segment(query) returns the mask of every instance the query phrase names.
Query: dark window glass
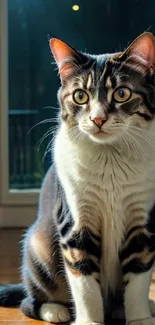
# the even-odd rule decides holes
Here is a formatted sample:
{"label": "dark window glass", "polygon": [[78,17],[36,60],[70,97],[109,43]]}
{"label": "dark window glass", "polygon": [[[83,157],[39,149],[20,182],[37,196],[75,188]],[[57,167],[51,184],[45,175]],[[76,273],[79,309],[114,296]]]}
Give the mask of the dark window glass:
{"label": "dark window glass", "polygon": [[[80,0],[76,1],[66,0],[8,0],[9,32],[9,134],[10,188],[14,189],[31,188],[35,188],[39,187],[44,174],[51,163],[51,157],[49,152],[42,160],[45,153],[49,149],[48,145],[52,135],[45,138],[38,151],[38,142],[49,129],[55,126],[55,122],[43,123],[37,126],[28,134],[29,130],[40,121],[55,117],[57,110],[51,107],[57,107],[57,90],[59,86],[59,82],[55,66],[50,64],[52,60],[48,44],[48,34],[61,38],[80,50],[98,54],[101,53],[118,51],[123,48],[139,34],[151,27],[154,32],[155,24],[154,16],[155,8],[155,1],[149,1],[146,6],[146,0],[132,0],[128,1],[120,0]],[[79,10],[73,11],[74,5],[79,5]]]}

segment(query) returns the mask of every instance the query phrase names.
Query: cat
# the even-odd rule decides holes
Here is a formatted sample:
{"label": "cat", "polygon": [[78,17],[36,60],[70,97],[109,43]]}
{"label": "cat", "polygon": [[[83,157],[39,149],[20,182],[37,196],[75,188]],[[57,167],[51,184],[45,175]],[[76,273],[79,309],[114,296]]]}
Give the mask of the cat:
{"label": "cat", "polygon": [[116,307],[115,302],[124,304],[125,319],[127,324],[155,324],[149,304],[148,296],[152,271],[155,255],[155,82],[154,78],[155,66],[155,40],[153,34],[147,31],[133,41],[124,51],[112,54],[94,55],[85,54],[76,50],[61,40],[56,38],[50,39],[50,47],[58,67],[61,81],[61,87],[58,92],[58,98],[61,109],[59,115],[59,126],[55,136],[53,153],[54,163],[47,173],[43,182],[40,195],[38,218],[28,231],[23,242],[22,284],[0,286],[0,305],[17,305],[21,301],[21,309],[28,316],[55,323],[72,321],[75,325],[88,324],[104,324],[106,318],[114,314]]}

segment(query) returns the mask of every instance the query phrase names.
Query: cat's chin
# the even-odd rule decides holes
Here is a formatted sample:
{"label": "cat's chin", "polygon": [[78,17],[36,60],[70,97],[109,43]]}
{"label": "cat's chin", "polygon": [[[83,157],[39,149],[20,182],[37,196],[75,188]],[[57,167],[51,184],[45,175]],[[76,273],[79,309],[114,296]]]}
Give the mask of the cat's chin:
{"label": "cat's chin", "polygon": [[114,136],[111,135],[113,134],[109,134],[105,132],[99,132],[95,134],[89,134],[90,139],[94,141],[95,142],[104,144],[105,143],[111,142],[113,140]]}

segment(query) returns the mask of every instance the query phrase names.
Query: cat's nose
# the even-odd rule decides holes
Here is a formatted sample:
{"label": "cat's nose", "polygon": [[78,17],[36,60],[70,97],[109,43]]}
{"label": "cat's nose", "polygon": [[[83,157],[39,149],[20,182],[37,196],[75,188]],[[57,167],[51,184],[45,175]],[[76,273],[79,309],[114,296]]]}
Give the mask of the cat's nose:
{"label": "cat's nose", "polygon": [[92,121],[99,127],[100,127],[104,124],[107,119],[107,117],[97,117],[91,118],[90,116],[91,121]]}

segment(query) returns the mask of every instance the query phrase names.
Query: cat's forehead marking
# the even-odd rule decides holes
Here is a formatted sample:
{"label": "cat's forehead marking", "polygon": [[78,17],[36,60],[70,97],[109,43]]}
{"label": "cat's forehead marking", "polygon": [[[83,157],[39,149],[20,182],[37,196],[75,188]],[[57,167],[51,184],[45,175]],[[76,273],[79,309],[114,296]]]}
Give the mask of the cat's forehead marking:
{"label": "cat's forehead marking", "polygon": [[109,75],[106,81],[106,84],[105,84],[108,90],[107,93],[107,103],[108,101],[109,105],[112,100],[113,89],[112,84],[110,77]]}
{"label": "cat's forehead marking", "polygon": [[92,79],[92,85],[94,88],[95,84],[95,80],[94,71],[93,69],[91,73]]}
{"label": "cat's forehead marking", "polygon": [[109,88],[107,89],[112,88],[112,83],[110,77],[111,76],[109,76],[106,81],[106,87]]}
{"label": "cat's forehead marking", "polygon": [[88,75],[87,84],[86,85],[87,89],[90,89],[92,85],[92,75],[90,72]]}

